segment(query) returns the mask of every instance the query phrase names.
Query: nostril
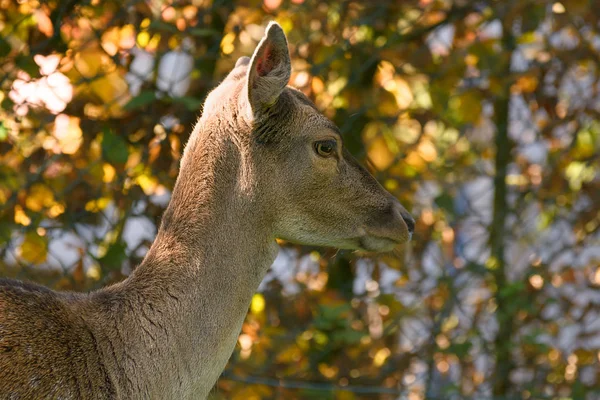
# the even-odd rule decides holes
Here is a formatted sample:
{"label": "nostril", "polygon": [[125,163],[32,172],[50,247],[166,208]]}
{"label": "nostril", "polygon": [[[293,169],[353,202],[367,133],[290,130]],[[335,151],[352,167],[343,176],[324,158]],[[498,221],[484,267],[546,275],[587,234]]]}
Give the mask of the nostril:
{"label": "nostril", "polygon": [[405,223],[408,231],[411,236],[414,232],[415,228],[415,221],[411,214],[397,201],[393,201],[392,206],[393,212],[395,213],[396,221],[398,216],[402,218]]}
{"label": "nostril", "polygon": [[414,233],[415,225],[415,221],[413,217],[409,215],[402,214],[402,217],[407,226],[409,232],[412,234]]}

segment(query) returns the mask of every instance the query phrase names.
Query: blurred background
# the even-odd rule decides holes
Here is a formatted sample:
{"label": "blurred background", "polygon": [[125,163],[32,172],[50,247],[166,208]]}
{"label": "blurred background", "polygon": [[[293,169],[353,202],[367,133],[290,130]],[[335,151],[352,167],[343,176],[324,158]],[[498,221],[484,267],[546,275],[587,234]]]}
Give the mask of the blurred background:
{"label": "blurred background", "polygon": [[216,399],[600,399],[600,9],[594,0],[532,0],[484,1],[421,0],[389,1],[252,0],[233,2],[222,0],[161,1],[157,0],[0,0],[0,275],[36,281],[60,290],[91,290],[124,279],[141,260],[151,244],[177,174],[180,155],[208,93],[232,67],[239,56],[251,55],[269,20],[278,20],[288,35],[294,70],[290,83],[306,93],[342,130],[345,144],[414,215],[417,222],[414,239],[401,256],[361,257],[349,252],[285,245],[254,298],[231,360],[211,396]]}

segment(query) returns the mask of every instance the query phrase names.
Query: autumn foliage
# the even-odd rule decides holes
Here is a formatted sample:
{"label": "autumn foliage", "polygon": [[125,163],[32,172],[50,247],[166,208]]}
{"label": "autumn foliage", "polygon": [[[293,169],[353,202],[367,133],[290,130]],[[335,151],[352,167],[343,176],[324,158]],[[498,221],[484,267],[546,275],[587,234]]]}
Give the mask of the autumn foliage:
{"label": "autumn foliage", "polygon": [[212,394],[214,399],[557,399],[562,398],[595,399],[600,397],[600,55],[599,8],[590,0],[461,1],[441,0],[374,1],[266,0],[228,1],[0,0],[0,275],[32,280],[63,290],[91,290],[123,279],[139,263],[152,242],[178,171],[179,158],[206,95],[243,55],[251,54],[269,20],[278,20],[288,35],[294,68],[290,84],[305,92],[342,130],[344,143],[413,214],[417,222],[414,240],[404,252],[373,258],[332,250],[284,246],[253,301],[230,363]]}

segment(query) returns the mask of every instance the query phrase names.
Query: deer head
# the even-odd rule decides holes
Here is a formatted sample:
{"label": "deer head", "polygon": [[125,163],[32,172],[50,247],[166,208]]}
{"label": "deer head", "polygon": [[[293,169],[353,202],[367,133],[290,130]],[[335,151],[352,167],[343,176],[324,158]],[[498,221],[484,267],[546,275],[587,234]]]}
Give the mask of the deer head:
{"label": "deer head", "polygon": [[291,62],[285,35],[279,24],[271,23],[251,58],[241,57],[233,70],[219,87],[209,95],[205,105],[203,117],[206,123],[224,126],[224,122],[209,122],[223,118],[223,105],[233,113],[227,121],[237,120],[237,141],[245,143],[246,177],[241,180],[261,192],[253,194],[265,205],[263,212],[270,215],[273,236],[295,243],[372,251],[387,251],[409,240],[414,228],[414,220],[401,204],[374,179],[346,150],[339,130],[333,123],[320,113],[311,101],[301,92],[287,85],[291,74]]}

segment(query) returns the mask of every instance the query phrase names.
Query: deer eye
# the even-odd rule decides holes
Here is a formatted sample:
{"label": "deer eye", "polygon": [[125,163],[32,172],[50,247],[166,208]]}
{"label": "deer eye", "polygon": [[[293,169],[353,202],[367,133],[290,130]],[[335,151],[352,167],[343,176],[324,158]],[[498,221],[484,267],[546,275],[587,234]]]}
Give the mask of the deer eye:
{"label": "deer eye", "polygon": [[319,141],[314,143],[314,149],[317,154],[322,157],[330,157],[334,154],[337,144],[335,140],[326,140],[322,141]]}

